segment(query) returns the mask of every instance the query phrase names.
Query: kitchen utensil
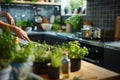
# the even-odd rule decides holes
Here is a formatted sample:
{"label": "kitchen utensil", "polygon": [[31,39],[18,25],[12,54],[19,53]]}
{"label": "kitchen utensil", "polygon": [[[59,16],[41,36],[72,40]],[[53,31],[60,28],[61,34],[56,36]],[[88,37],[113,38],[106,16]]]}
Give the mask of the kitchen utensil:
{"label": "kitchen utensil", "polygon": [[35,7],[33,7],[34,11],[34,17],[36,25],[38,30],[43,30],[42,25],[41,27],[42,20],[42,16],[41,15],[37,15],[37,12]]}
{"label": "kitchen utensil", "polygon": [[36,23],[41,23],[42,21],[42,16],[41,15],[37,15],[37,12],[35,7],[33,8],[34,10],[34,18]]}
{"label": "kitchen utensil", "polygon": [[45,30],[46,31],[50,31],[52,27],[52,24],[46,23],[42,23],[41,25],[44,31]]}
{"label": "kitchen utensil", "polygon": [[92,28],[82,28],[81,30],[82,34],[82,38],[91,39],[92,37]]}
{"label": "kitchen utensil", "polygon": [[93,39],[97,39],[101,38],[101,29],[99,28],[92,28],[93,35]]}

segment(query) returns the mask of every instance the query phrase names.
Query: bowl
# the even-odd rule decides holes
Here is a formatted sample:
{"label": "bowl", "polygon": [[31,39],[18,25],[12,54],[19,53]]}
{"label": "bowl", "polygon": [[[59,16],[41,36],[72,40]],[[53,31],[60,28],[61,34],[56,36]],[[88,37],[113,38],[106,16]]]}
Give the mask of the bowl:
{"label": "bowl", "polygon": [[44,31],[45,30],[46,31],[50,31],[52,27],[52,24],[46,23],[42,23],[41,25]]}

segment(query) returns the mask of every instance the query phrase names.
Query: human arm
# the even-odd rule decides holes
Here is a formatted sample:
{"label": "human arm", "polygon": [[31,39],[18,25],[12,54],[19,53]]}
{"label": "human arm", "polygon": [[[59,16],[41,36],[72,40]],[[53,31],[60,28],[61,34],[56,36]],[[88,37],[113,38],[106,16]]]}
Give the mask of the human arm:
{"label": "human arm", "polygon": [[6,17],[7,20],[9,24],[14,25],[15,25],[13,17],[7,12],[1,11],[0,12],[1,16]]}
{"label": "human arm", "polygon": [[24,31],[20,28],[16,26],[5,23],[1,21],[0,22],[0,28],[4,29],[9,28],[10,29],[15,33],[16,33],[17,36],[25,40],[29,41],[29,39],[26,32]]}

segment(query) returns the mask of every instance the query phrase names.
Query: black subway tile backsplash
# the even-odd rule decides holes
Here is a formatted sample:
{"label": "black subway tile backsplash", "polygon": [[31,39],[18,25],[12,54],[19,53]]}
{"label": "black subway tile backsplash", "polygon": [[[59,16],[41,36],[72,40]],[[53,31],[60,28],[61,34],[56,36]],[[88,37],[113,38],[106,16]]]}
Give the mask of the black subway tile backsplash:
{"label": "black subway tile backsplash", "polygon": [[94,26],[95,27],[99,27],[103,29],[104,31],[104,41],[113,41],[114,39],[114,32],[115,22],[116,16],[119,16],[120,14],[120,4],[119,0],[87,0],[87,14],[84,19],[85,20],[91,20],[93,22]]}
{"label": "black subway tile backsplash", "polygon": [[[104,33],[103,33],[104,35],[103,40],[106,41],[113,41],[114,39],[114,32],[115,22],[116,16],[120,16],[120,1],[118,0],[87,0],[87,14],[86,16],[82,16],[84,21],[89,20],[93,22],[93,26],[96,27],[102,28]],[[1,5],[3,11],[7,11],[10,12],[14,19],[17,20],[27,19],[34,20],[33,6],[34,6],[38,7],[36,8],[41,10],[39,10],[38,9],[38,14],[44,16],[48,18],[49,21],[51,15],[60,15],[60,6],[51,6],[35,5],[8,5],[10,4],[6,5],[2,4]],[[63,17],[63,20],[67,18],[68,16],[67,17]]]}
{"label": "black subway tile backsplash", "polygon": [[60,6],[51,6],[47,5],[49,6],[45,5],[37,5],[23,4],[1,4],[2,10],[3,11],[9,12],[15,20],[33,20],[34,22],[34,14],[33,7],[36,7],[37,9],[37,14],[43,16],[47,18],[49,22],[51,16],[53,15],[58,16],[56,15],[60,15]]}

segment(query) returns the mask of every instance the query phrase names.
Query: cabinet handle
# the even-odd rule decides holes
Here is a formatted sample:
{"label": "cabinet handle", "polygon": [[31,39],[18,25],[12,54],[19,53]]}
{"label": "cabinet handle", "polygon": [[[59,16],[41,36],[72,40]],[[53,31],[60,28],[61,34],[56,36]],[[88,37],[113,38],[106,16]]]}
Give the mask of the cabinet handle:
{"label": "cabinet handle", "polygon": [[96,53],[100,52],[98,51],[100,50],[95,50]]}
{"label": "cabinet handle", "polygon": [[84,59],[94,63],[98,63],[97,64],[99,63],[99,60],[95,60],[85,57],[84,58]]}

